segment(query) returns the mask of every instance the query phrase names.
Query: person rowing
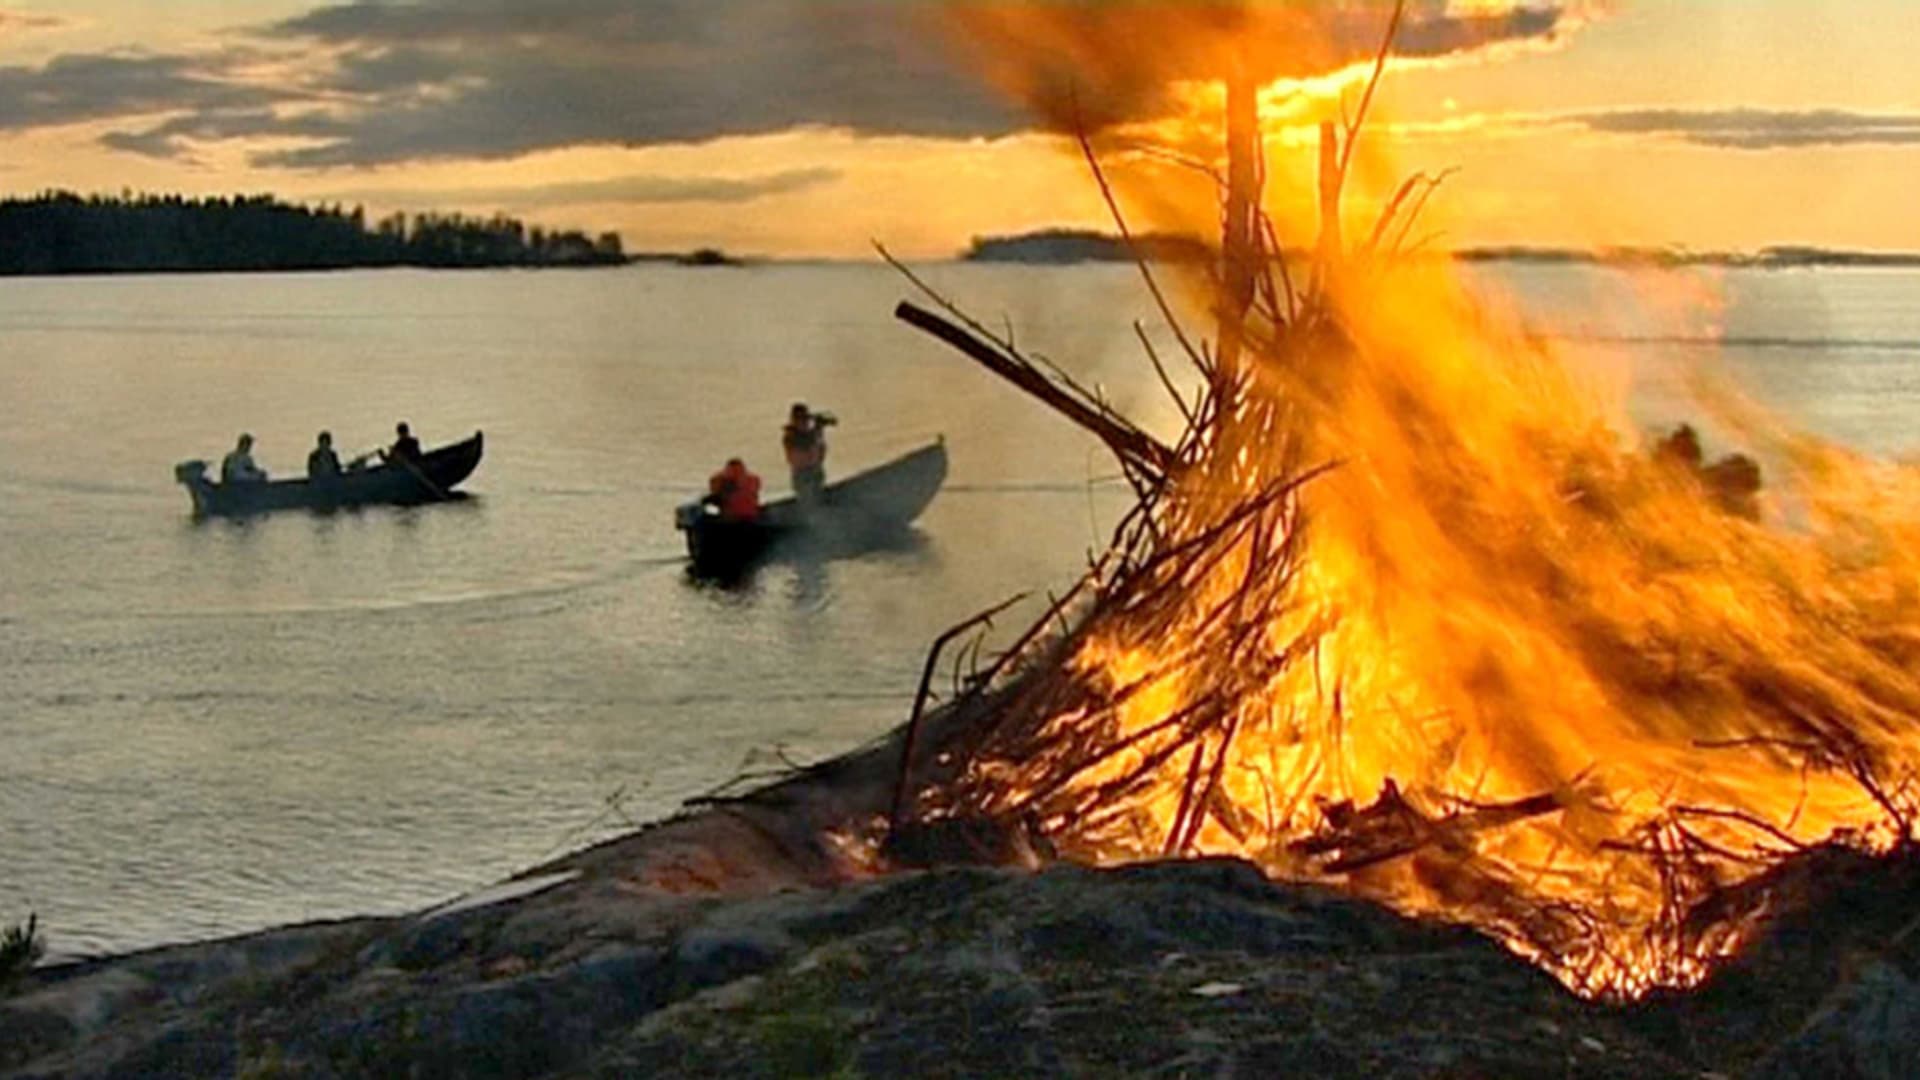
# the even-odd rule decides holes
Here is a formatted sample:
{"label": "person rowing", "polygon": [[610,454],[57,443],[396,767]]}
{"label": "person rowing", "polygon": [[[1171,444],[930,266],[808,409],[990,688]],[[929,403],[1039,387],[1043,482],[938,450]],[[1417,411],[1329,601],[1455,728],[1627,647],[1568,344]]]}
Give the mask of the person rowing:
{"label": "person rowing", "polygon": [[385,464],[404,470],[414,478],[426,492],[436,499],[452,499],[452,494],[432,478],[425,469],[425,455],[418,440],[412,435],[408,422],[402,421],[396,425],[396,441],[392,446],[378,452],[381,459]]}
{"label": "person rowing", "polygon": [[389,463],[397,463],[418,465],[423,455],[420,443],[412,434],[408,422],[402,421],[396,425],[396,441],[391,447],[379,452],[382,460]]}

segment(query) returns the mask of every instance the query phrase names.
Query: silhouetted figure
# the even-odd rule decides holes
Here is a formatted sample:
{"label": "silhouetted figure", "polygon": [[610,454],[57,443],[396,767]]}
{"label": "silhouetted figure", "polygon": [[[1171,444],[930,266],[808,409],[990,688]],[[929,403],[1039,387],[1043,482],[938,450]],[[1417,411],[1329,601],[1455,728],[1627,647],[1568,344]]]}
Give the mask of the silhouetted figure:
{"label": "silhouetted figure", "polygon": [[397,438],[394,444],[381,455],[385,461],[412,464],[418,464],[422,457],[420,442],[412,435],[408,424],[404,421],[397,424],[396,429]]}
{"label": "silhouetted figure", "polygon": [[1757,519],[1759,515],[1758,494],[1764,484],[1759,464],[1746,454],[1734,453],[1707,464],[1697,433],[1690,425],[1682,424],[1658,444],[1655,451],[1656,460],[1681,469],[1704,488],[1705,492],[1726,512],[1749,519]]}
{"label": "silhouetted figure", "polygon": [[1682,424],[1659,443],[1656,449],[1656,457],[1660,460],[1695,470],[1699,469],[1703,462],[1703,451],[1696,431],[1690,424]]}
{"label": "silhouetted figure", "polygon": [[805,403],[796,403],[791,406],[789,420],[783,429],[782,443],[790,470],[793,489],[802,504],[816,502],[821,498],[825,485],[824,463],[827,451],[823,429],[838,422],[831,414],[811,412]]}
{"label": "silhouetted figure", "polygon": [[1728,512],[1748,519],[1757,520],[1759,516],[1758,494],[1763,486],[1761,470],[1757,462],[1749,456],[1736,453],[1722,458],[1701,470],[1701,478],[1721,508]]}
{"label": "silhouetted figure", "polygon": [[264,470],[257,466],[252,457],[251,452],[254,440],[250,433],[243,433],[238,438],[235,449],[226,454],[221,463],[221,480],[223,484],[264,483],[268,478]]}
{"label": "silhouetted figure", "polygon": [[341,464],[332,444],[331,432],[322,430],[317,437],[317,445],[310,453],[307,460],[307,475],[310,480],[317,481],[331,480],[341,473]]}
{"label": "silhouetted figure", "polygon": [[751,522],[759,517],[761,480],[745,466],[740,458],[731,458],[723,468],[710,477],[710,489],[707,501],[717,509],[721,518],[726,521]]}

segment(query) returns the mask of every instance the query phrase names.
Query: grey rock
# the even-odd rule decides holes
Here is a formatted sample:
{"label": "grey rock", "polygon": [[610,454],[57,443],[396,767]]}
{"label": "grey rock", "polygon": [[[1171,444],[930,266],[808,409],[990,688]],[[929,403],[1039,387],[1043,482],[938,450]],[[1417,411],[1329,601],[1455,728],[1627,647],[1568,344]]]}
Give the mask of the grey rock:
{"label": "grey rock", "polygon": [[673,963],[680,985],[690,991],[720,985],[743,977],[762,973],[779,964],[797,950],[798,942],[777,927],[759,927],[735,923],[697,927],[683,934],[674,947]]}
{"label": "grey rock", "polygon": [[1840,988],[1806,1025],[1756,1070],[1755,1076],[1778,1080],[1803,1077],[1858,1078],[1862,1080],[1905,1080],[1920,1071],[1920,986],[1886,962],[1873,962],[1864,967],[1850,982]]}
{"label": "grey rock", "polygon": [[86,974],[56,980],[43,988],[18,996],[9,1003],[13,1009],[56,1016],[70,1026],[77,1035],[86,1035],[98,1030],[129,1010],[159,1000],[163,995],[151,979],[134,971],[108,967]]}
{"label": "grey rock", "polygon": [[0,1006],[0,1070],[21,1066],[39,1056],[66,1045],[77,1036],[78,1031],[68,1019],[57,1014],[37,1009]]}

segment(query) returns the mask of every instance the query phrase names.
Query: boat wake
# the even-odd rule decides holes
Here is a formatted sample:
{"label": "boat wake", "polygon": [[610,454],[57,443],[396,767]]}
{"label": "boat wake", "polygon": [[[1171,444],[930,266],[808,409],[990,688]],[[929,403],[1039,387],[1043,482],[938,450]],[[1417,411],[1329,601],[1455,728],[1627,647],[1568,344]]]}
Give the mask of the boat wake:
{"label": "boat wake", "polygon": [[[680,554],[648,554],[625,559],[611,566],[570,579],[515,588],[477,590],[421,597],[372,597],[345,599],[335,602],[273,604],[247,607],[152,610],[55,611],[44,617],[71,622],[140,620],[162,622],[208,620],[268,619],[291,617],[326,617],[415,612],[444,612],[572,597],[631,580],[648,572],[682,567],[687,560]],[[531,614],[551,613],[557,608]]]}

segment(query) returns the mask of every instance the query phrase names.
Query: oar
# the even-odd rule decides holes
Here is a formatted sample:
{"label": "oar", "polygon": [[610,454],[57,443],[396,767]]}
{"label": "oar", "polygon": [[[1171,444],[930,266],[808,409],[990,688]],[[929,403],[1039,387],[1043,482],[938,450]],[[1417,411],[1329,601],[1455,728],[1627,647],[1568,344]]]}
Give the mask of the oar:
{"label": "oar", "polygon": [[397,465],[405,469],[431,494],[441,501],[451,501],[453,496],[450,492],[436,483],[420,469],[416,463],[409,459],[396,457],[386,452],[385,448],[377,448],[355,456],[344,471],[352,471],[376,456],[381,458],[383,463],[390,465]]}
{"label": "oar", "polygon": [[452,497],[451,493],[437,484],[423,472],[413,460],[406,458],[396,458],[390,455],[386,458],[390,462],[397,462],[408,470],[416,480],[438,499],[442,501],[451,501]]}

